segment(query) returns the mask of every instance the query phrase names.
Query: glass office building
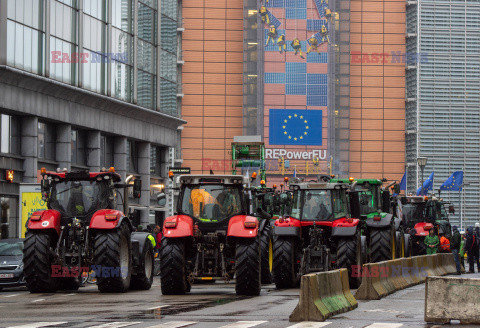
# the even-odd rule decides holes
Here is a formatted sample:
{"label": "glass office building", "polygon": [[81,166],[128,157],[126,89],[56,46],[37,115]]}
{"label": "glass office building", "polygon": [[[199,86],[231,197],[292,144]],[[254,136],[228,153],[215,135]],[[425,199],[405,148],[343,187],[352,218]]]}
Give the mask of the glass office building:
{"label": "glass office building", "polygon": [[406,61],[406,158],[408,169],[408,189],[413,192],[420,186],[421,174],[416,167],[416,158],[423,155],[429,159],[424,172],[425,179],[434,171],[434,190],[437,195],[441,184],[455,171],[464,171],[464,192],[461,196],[458,191],[442,191],[441,196],[454,204],[456,209],[455,221],[460,219],[460,201],[463,201],[463,216],[466,225],[472,225],[480,220],[479,193],[478,177],[480,172],[480,1],[466,1],[426,0],[422,1],[407,1],[407,54],[412,54]]}
{"label": "glass office building", "polygon": [[[131,176],[142,179],[144,192],[141,199],[133,203],[132,209],[138,212],[139,222],[153,223],[152,218],[162,217],[157,212],[165,211],[156,206],[156,194],[163,188],[168,166],[172,166],[179,155],[181,125],[185,123],[180,117],[181,96],[178,87],[181,70],[181,2],[174,0],[2,0],[0,4],[0,112],[1,116],[0,195],[2,202],[2,227],[7,226],[10,236],[18,235],[22,222],[21,209],[18,205],[21,183],[36,183],[41,166],[53,171],[57,168],[98,170],[103,167],[113,166],[124,177]],[[14,171],[14,181],[6,181],[6,171]]]}

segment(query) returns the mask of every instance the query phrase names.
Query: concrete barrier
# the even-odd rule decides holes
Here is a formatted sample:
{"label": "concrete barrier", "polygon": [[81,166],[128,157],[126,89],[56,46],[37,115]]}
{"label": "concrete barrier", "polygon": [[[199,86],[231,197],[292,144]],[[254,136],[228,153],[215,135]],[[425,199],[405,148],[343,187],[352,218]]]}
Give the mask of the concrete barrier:
{"label": "concrete barrier", "polygon": [[480,307],[480,279],[473,278],[469,279],[448,277],[428,277],[426,282],[425,295],[425,322],[448,324],[452,320],[460,320],[460,324],[480,324],[480,313],[478,310]]}
{"label": "concrete barrier", "polygon": [[363,266],[362,275],[362,282],[359,288],[355,294],[355,299],[366,300],[377,300],[399,290],[424,282],[427,276],[441,276],[456,272],[452,254],[436,254],[434,255],[426,255],[368,264]]}
{"label": "concrete barrier", "polygon": [[324,321],[331,316],[349,311],[359,306],[351,293],[348,281],[348,271],[345,269],[331,271],[310,274],[302,276],[301,281],[299,302],[289,318],[290,322],[311,321]]}

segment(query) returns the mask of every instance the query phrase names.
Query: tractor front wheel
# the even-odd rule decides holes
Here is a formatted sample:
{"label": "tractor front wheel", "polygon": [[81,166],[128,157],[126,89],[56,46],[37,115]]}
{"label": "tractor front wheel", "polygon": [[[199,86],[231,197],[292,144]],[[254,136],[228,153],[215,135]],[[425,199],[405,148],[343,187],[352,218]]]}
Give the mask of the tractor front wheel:
{"label": "tractor front wheel", "polygon": [[178,238],[163,238],[160,253],[160,262],[161,260],[160,268],[161,290],[163,295],[181,295],[188,291],[188,283],[186,277],[185,243],[184,239]]}
{"label": "tractor front wheel", "polygon": [[44,293],[53,292],[58,289],[58,278],[52,277],[53,249],[53,242],[52,237],[48,232],[30,231],[26,233],[23,252],[24,254],[23,264],[24,262],[24,273],[27,287],[31,293]]}
{"label": "tractor front wheel", "polygon": [[362,267],[362,251],[360,235],[356,235],[349,238],[339,238],[337,245],[337,268],[346,268],[348,271],[348,273],[350,288],[358,288],[361,282],[361,275],[358,277],[353,277],[352,273],[353,271],[353,266],[357,266],[359,272]]}
{"label": "tractor front wheel", "polygon": [[370,244],[369,242],[370,249],[370,262],[374,263],[377,262],[386,261],[392,259],[392,242],[395,243],[392,237],[391,230],[389,229],[384,229],[380,230],[375,229],[370,231]]}
{"label": "tractor front wheel", "polygon": [[100,269],[97,274],[97,284],[100,292],[126,292],[130,285],[131,280],[132,264],[131,234],[126,224],[122,224],[120,227],[114,230],[101,230],[97,231],[94,241],[94,264]]}
{"label": "tractor front wheel", "polygon": [[259,237],[253,238],[239,238],[236,245],[235,264],[236,286],[235,288],[237,295],[241,295],[256,296],[260,294],[261,289],[260,268],[261,264],[260,261],[261,257],[260,252]]}
{"label": "tractor front wheel", "polygon": [[271,284],[272,282],[271,266],[272,256],[272,245],[271,232],[272,228],[269,222],[267,222],[260,236],[261,252],[261,284]]}
{"label": "tractor front wheel", "polygon": [[287,288],[292,288],[296,286],[298,282],[297,274],[295,268],[295,244],[293,238],[284,238],[275,236],[273,246],[274,251],[273,254],[273,275],[275,284],[278,289]]}
{"label": "tractor front wheel", "polygon": [[135,275],[132,275],[131,285],[131,289],[143,290],[147,290],[151,288],[153,282],[154,270],[154,254],[153,247],[151,242],[148,238],[144,243],[143,251],[140,258],[139,268],[137,268]]}

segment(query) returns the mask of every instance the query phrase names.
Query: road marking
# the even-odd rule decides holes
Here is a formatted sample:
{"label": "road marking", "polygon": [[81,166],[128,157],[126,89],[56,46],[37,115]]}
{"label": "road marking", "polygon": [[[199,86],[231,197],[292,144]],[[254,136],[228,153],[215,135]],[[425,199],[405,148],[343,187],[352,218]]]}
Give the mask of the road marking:
{"label": "road marking", "polygon": [[37,328],[50,326],[54,326],[61,325],[66,323],[68,322],[38,322],[34,323],[17,326],[11,326],[6,328]]}
{"label": "road marking", "polygon": [[198,323],[199,322],[187,321],[171,321],[173,322],[168,322],[166,323],[153,326],[147,328],[176,328],[183,327],[191,325]]}
{"label": "road marking", "polygon": [[61,296],[74,296],[78,294],[76,293],[71,293],[69,294],[65,294]]}
{"label": "road marking", "polygon": [[327,326],[332,323],[330,322],[315,322],[306,321],[287,327],[288,328],[318,328]]}
{"label": "road marking", "polygon": [[106,323],[98,325],[93,326],[89,326],[89,328],[117,328],[129,326],[139,324],[142,322],[108,322],[110,323]]}
{"label": "road marking", "polygon": [[221,328],[247,328],[252,327],[265,323],[269,322],[267,321],[237,321],[239,322],[229,324],[224,326],[218,327]]}
{"label": "road marking", "polygon": [[38,300],[33,300],[32,303],[44,301],[46,299],[36,299]]}
{"label": "road marking", "polygon": [[20,295],[21,294],[12,294],[11,295],[7,295],[3,296],[6,298],[13,297]]}
{"label": "road marking", "polygon": [[398,328],[403,326],[403,324],[395,323],[374,323],[370,325],[365,327],[366,328]]}
{"label": "road marking", "polygon": [[154,310],[163,308],[171,306],[169,305],[162,305],[160,306],[149,308],[146,310]]}

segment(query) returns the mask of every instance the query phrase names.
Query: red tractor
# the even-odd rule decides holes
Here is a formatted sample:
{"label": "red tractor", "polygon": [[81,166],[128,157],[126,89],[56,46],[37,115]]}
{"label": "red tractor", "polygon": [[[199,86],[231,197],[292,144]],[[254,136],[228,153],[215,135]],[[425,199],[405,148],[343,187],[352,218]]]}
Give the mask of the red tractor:
{"label": "red tractor", "polygon": [[256,217],[248,216],[247,202],[244,187],[248,182],[246,178],[236,175],[182,175],[177,177],[176,183],[180,188],[180,192],[175,215],[164,220],[161,250],[161,285],[162,293],[166,295],[181,294],[190,291],[191,285],[195,280],[225,280],[236,279],[236,294],[241,295],[258,295],[261,289],[260,270],[260,256],[259,222]]}
{"label": "red tractor", "polygon": [[153,283],[153,246],[148,237],[149,233],[137,232],[133,233],[133,227],[130,219],[122,211],[116,210],[116,189],[124,188],[124,211],[128,211],[127,188],[133,186],[134,197],[140,197],[141,181],[136,179],[133,184],[120,184],[121,178],[112,167],[109,171],[97,172],[80,171],[74,172],[48,172],[42,168],[41,172],[42,178],[41,183],[42,197],[47,203],[48,210],[34,212],[27,222],[27,230],[24,245],[24,269],[27,288],[32,292],[52,292],[58,289],[76,290],[81,286],[81,273],[94,270],[100,292],[126,292],[129,288],[148,290]]}
{"label": "red tractor", "polygon": [[360,279],[352,276],[352,266],[362,267],[365,250],[365,238],[361,237],[359,225],[360,210],[357,192],[348,192],[350,185],[342,183],[316,182],[290,184],[291,198],[287,215],[275,221],[274,227],[273,264],[273,276],[277,288],[291,288],[297,285],[301,276],[313,272],[326,271],[338,268],[348,268],[350,284],[354,289],[359,285]]}

